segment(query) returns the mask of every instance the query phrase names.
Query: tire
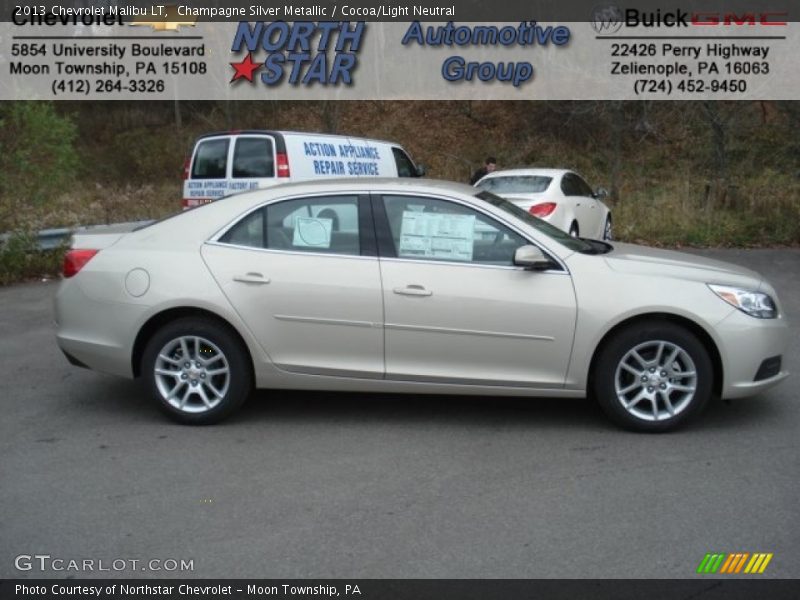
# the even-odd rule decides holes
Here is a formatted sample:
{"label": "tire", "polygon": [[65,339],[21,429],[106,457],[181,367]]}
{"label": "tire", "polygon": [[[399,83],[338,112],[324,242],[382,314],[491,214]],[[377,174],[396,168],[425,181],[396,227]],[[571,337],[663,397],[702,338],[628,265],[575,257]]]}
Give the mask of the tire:
{"label": "tire", "polygon": [[573,221],[569,229],[569,235],[573,237],[579,237],[579,227],[577,222]]}
{"label": "tire", "polygon": [[603,236],[603,241],[613,241],[613,222],[610,214],[606,219],[604,227]]}
{"label": "tire", "polygon": [[[162,410],[173,419],[183,424],[204,425],[220,422],[238,409],[251,394],[253,377],[250,357],[240,340],[224,325],[212,319],[199,317],[185,317],[169,323],[157,331],[148,342],[143,354],[141,371],[154,398]],[[189,360],[185,360],[188,351]]]}
{"label": "tire", "polygon": [[663,321],[651,321],[624,328],[599,350],[600,354],[592,374],[593,392],[603,410],[617,424],[627,429],[645,432],[666,432],[680,427],[702,412],[712,393],[713,385],[713,369],[708,352],[698,338],[684,327]]}

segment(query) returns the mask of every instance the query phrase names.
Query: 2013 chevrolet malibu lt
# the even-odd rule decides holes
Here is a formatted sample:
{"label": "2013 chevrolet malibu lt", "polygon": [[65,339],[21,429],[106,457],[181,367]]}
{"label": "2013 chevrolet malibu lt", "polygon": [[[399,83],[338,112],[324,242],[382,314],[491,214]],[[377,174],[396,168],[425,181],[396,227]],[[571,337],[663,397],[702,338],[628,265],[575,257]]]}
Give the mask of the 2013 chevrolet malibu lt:
{"label": "2013 chevrolet malibu lt", "polygon": [[487,191],[447,182],[369,179],[291,184],[234,196],[183,213],[132,232],[105,231],[77,237],[65,260],[64,276],[56,300],[57,342],[71,363],[126,377],[144,377],[158,404],[173,418],[188,424],[209,424],[227,417],[245,401],[253,388],[557,397],[594,396],[614,422],[635,430],[664,431],[678,427],[699,413],[713,393],[730,399],[758,394],[787,377],[782,360],[788,341],[786,321],[773,288],[760,275],[736,266],[669,251],[574,238]]}

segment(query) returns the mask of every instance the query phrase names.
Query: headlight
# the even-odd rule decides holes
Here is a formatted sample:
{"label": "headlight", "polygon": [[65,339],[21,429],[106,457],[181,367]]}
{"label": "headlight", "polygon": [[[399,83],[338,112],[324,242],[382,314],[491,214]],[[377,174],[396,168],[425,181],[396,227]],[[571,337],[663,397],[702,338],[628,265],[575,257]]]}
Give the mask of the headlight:
{"label": "headlight", "polygon": [[720,298],[732,306],[751,316],[763,319],[772,319],[777,317],[777,309],[773,300],[769,295],[759,292],[721,285],[708,284],[708,287]]}

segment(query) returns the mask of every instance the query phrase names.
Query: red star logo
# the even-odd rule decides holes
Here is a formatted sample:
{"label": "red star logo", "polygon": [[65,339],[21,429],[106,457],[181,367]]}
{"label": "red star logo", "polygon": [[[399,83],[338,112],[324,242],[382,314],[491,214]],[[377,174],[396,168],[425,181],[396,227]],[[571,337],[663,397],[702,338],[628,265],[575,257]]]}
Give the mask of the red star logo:
{"label": "red star logo", "polygon": [[253,62],[251,54],[249,52],[246,57],[241,62],[229,64],[234,68],[235,72],[231,81],[231,83],[240,79],[244,78],[253,83],[253,73],[263,65],[260,63]]}

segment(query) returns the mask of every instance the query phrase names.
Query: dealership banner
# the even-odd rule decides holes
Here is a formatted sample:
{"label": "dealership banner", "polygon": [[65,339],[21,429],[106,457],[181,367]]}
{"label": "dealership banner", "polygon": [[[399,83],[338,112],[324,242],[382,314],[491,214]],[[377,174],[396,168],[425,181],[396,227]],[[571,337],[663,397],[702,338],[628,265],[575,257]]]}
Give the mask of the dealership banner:
{"label": "dealership banner", "polygon": [[800,52],[800,25],[788,3],[717,2],[676,4],[605,2],[544,3],[443,1],[433,4],[345,2],[246,2],[232,3],[54,2],[34,3],[3,0],[0,27],[0,100],[302,100],[397,100],[401,99],[526,100],[795,100],[800,86],[796,58]]}
{"label": "dealership banner", "polygon": [[567,600],[582,598],[629,600],[703,597],[708,600],[742,600],[756,598],[769,598],[773,600],[789,600],[797,597],[798,587],[796,581],[784,580],[740,581],[718,580],[711,584],[701,580],[543,580],[539,579],[515,580],[434,580],[412,579],[408,580],[334,579],[325,580],[267,579],[154,579],[148,580],[112,579],[54,580],[39,579],[35,580],[0,580],[0,600],[21,600],[30,598],[72,600],[84,598],[99,598],[111,600],[140,599],[201,599],[264,600],[268,598],[294,599],[335,597],[362,600],[482,600],[489,598],[530,598]]}

